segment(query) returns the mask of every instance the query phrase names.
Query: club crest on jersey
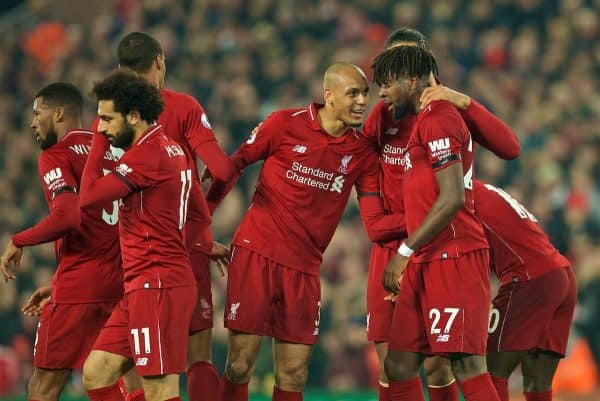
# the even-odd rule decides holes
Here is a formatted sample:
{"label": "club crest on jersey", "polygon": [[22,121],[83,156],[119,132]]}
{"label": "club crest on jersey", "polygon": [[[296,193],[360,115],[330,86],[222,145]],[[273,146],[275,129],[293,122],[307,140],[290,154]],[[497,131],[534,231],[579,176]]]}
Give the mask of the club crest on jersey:
{"label": "club crest on jersey", "polygon": [[340,172],[342,174],[347,174],[349,173],[349,169],[348,166],[350,162],[353,157],[352,155],[346,155],[342,157],[340,167],[338,168],[338,172]]}
{"label": "club crest on jersey", "polygon": [[115,168],[116,172],[117,172],[121,175],[124,176],[133,171],[129,166],[123,163],[121,164]]}
{"label": "club crest on jersey", "polygon": [[212,127],[208,119],[208,118],[204,112],[201,117],[201,122],[204,127],[208,129],[212,129]]}

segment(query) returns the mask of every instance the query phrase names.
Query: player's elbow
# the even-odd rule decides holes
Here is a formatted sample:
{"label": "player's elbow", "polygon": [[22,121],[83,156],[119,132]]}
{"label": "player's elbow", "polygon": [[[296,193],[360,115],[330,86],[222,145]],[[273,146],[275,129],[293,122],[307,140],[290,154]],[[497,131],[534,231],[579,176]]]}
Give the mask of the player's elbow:
{"label": "player's elbow", "polygon": [[506,155],[505,159],[508,160],[513,160],[519,157],[521,153],[521,146],[518,140],[515,138],[514,142],[512,143],[509,151]]}

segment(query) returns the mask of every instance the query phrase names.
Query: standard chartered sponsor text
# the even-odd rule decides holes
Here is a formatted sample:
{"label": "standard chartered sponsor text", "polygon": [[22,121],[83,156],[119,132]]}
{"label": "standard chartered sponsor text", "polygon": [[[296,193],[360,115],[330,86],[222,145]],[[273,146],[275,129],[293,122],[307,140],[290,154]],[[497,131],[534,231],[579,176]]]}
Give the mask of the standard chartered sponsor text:
{"label": "standard chartered sponsor text", "polygon": [[293,162],[291,167],[292,168],[286,171],[286,178],[290,179],[304,185],[321,189],[326,191],[330,189],[331,182],[334,177],[334,173],[325,171],[321,169],[306,166],[299,162]]}

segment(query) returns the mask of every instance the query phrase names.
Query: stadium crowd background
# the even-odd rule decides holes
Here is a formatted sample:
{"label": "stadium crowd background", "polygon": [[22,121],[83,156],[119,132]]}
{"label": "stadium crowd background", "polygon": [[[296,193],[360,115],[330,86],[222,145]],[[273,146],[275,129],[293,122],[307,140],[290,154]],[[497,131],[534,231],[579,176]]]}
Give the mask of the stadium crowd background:
{"label": "stadium crowd background", "polygon": [[[4,245],[12,233],[35,223],[48,213],[37,174],[38,147],[29,130],[32,97],[42,85],[56,80],[70,81],[88,93],[93,82],[115,67],[115,48],[117,40],[128,31],[143,30],[157,37],[165,48],[167,60],[167,87],[194,95],[205,107],[221,144],[231,153],[258,123],[276,108],[299,107],[321,98],[321,77],[326,66],[333,61],[352,61],[368,71],[372,59],[381,49],[390,29],[412,26],[428,35],[438,60],[441,81],[478,99],[513,128],[522,142],[521,159],[506,164],[482,149],[478,153],[476,174],[481,179],[502,186],[518,198],[537,216],[555,246],[573,262],[578,278],[579,300],[570,355],[557,375],[557,386],[566,391],[588,393],[597,388],[600,354],[600,1],[586,0],[436,0],[418,1],[360,0],[186,0],[36,1],[27,2],[0,17],[0,238]],[[376,383],[376,358],[366,341],[365,286],[370,245],[363,231],[354,200],[328,249],[322,269],[323,303],[320,340],[311,362],[309,385],[344,390],[370,387]],[[25,250],[18,281],[0,285],[0,395],[23,393],[30,374],[36,321],[20,314],[20,307],[34,288],[49,282],[56,263],[52,245]],[[214,237],[227,244],[248,205],[258,168],[248,171],[214,216]],[[222,369],[226,354],[226,332],[222,327],[222,298],[225,280],[215,276],[213,285],[215,301],[214,362]],[[264,347],[252,385],[256,391],[272,388],[270,347]],[[85,125],[92,121],[96,106],[89,100]],[[78,380],[74,380],[68,391],[78,394]],[[371,104],[377,100],[377,87],[372,87]]]}

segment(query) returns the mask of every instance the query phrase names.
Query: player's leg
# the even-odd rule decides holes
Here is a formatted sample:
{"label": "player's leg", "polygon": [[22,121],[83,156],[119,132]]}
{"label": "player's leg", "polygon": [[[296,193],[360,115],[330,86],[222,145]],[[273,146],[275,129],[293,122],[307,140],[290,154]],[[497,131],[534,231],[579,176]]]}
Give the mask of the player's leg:
{"label": "player's leg", "polygon": [[389,388],[389,382],[388,378],[385,373],[385,367],[384,367],[386,355],[387,355],[389,343],[388,341],[383,341],[379,342],[374,342],[374,344],[378,360],[379,372],[379,401],[390,401]]}
{"label": "player's leg", "polygon": [[528,353],[525,355],[522,361],[523,391],[527,400],[536,401],[548,401],[552,400],[552,380],[561,357],[553,352],[536,351]]}
{"label": "player's leg", "polygon": [[430,401],[459,401],[458,391],[458,387],[454,378],[450,361],[446,358],[436,357],[431,357],[425,359],[423,364],[427,380],[427,387]]}
{"label": "player's leg", "polygon": [[291,343],[285,341],[274,339],[274,361],[275,387],[273,391],[273,401],[302,401],[302,393],[308,377],[308,365],[312,351],[312,345]]}
{"label": "player's leg", "polygon": [[181,401],[179,394],[179,374],[168,374],[170,375],[144,376],[141,379],[146,401]]}
{"label": "player's leg", "polygon": [[123,397],[117,383],[120,376],[121,376],[133,367],[133,361],[127,357],[113,353],[99,350],[92,350],[84,364],[82,380],[91,401],[122,401]]}
{"label": "player's leg", "polygon": [[218,373],[211,360],[211,338],[213,323],[213,316],[210,265],[210,257],[206,252],[197,248],[196,244],[203,244],[208,242],[202,237],[195,240],[193,235],[200,235],[206,224],[195,224],[195,221],[189,221],[186,225],[186,240],[193,272],[196,280],[198,295],[190,326],[187,360],[187,390],[189,401],[215,400],[220,398],[220,379]]}
{"label": "player's leg", "polygon": [[53,369],[35,368],[32,376],[28,384],[28,394],[29,400],[44,401],[58,401],[60,395],[70,375],[71,371],[70,369]]}
{"label": "player's leg", "polygon": [[229,330],[228,355],[226,366],[222,381],[222,401],[244,401],[248,400],[248,384],[254,370],[256,361],[262,340],[262,336],[243,333]]}
{"label": "player's leg", "polygon": [[119,380],[118,384],[121,391],[126,401],[145,401],[144,392],[142,386],[141,378],[137,374],[133,368],[127,371]]}
{"label": "player's leg", "polygon": [[211,360],[211,337],[212,329],[208,328],[191,335],[189,338],[187,362],[188,360],[187,379],[187,387],[188,397],[190,401],[197,401],[217,399],[220,397],[220,379],[217,371]]}
{"label": "player's leg", "polygon": [[527,351],[503,352],[489,352],[489,350],[486,358],[488,370],[491,376],[493,384],[497,391],[501,401],[508,401],[508,379],[512,373],[521,362]]}

